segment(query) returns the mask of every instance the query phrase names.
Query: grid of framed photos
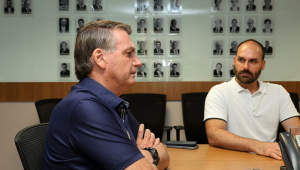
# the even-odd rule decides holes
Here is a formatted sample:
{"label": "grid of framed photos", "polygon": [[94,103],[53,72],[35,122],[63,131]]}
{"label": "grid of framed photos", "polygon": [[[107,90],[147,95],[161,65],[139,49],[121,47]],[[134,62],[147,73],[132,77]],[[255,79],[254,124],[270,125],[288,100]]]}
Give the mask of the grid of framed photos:
{"label": "grid of framed photos", "polygon": [[33,0],[4,0],[0,3],[2,3],[0,6],[3,10],[2,15],[8,17],[20,16],[25,17],[32,17],[34,13],[34,4]]}
{"label": "grid of framed photos", "polygon": [[71,81],[75,79],[74,74],[76,73],[72,73],[74,69],[69,69],[74,67],[74,60],[73,58],[74,44],[78,30],[86,23],[92,21],[100,20],[104,20],[103,14],[105,13],[105,0],[57,0],[57,23],[56,27],[58,40],[57,46],[58,66],[58,73],[57,71],[59,81]]}
{"label": "grid of framed photos", "polygon": [[211,48],[211,80],[223,80],[234,77],[233,64],[232,66],[233,58],[236,54],[237,48],[240,43],[247,39],[253,39],[261,43],[265,47],[265,58],[270,58],[275,57],[275,52],[273,48],[275,44],[276,24],[275,18],[273,17],[276,9],[276,3],[271,0],[266,0],[262,1],[256,0],[211,0]]}
{"label": "grid of framed photos", "polygon": [[180,15],[182,12],[182,7],[181,0],[134,0],[135,24],[137,25],[131,26],[136,39],[136,53],[143,65],[137,70],[136,79],[142,81],[152,80],[155,81],[163,81],[167,80],[172,81],[178,81],[182,79],[182,66],[181,61],[183,52],[181,34],[182,36],[182,19]]}

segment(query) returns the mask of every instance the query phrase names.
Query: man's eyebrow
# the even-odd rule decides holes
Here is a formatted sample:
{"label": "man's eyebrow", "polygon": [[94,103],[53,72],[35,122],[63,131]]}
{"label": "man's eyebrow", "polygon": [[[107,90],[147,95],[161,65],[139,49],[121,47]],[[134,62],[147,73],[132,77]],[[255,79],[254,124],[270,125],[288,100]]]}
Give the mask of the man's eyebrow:
{"label": "man's eyebrow", "polygon": [[133,46],[130,46],[128,47],[123,51],[135,51],[137,49]]}

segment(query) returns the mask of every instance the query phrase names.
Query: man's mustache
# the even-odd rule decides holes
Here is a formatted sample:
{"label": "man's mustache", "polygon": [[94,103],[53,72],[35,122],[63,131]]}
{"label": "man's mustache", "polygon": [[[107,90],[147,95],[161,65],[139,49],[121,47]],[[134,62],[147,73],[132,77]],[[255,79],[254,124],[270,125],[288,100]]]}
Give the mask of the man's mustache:
{"label": "man's mustache", "polygon": [[244,70],[238,73],[240,74],[247,73],[251,75],[252,77],[253,75],[253,73],[248,70]]}

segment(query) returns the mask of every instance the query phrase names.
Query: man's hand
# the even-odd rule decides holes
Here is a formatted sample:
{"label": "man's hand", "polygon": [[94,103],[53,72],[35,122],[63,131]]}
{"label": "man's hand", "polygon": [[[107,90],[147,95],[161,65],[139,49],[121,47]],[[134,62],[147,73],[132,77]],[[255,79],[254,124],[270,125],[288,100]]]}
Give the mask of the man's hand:
{"label": "man's hand", "polygon": [[144,132],[144,124],[141,124],[139,128],[136,142],[139,149],[141,150],[147,147],[152,147],[160,144],[160,140],[159,138],[155,139],[155,135],[148,129],[145,130],[145,135]]}
{"label": "man's hand", "polygon": [[274,158],[278,160],[282,160],[282,157],[280,148],[278,144],[279,143],[270,143],[257,141],[257,143],[255,145],[255,153],[260,154],[258,155],[268,156]]}

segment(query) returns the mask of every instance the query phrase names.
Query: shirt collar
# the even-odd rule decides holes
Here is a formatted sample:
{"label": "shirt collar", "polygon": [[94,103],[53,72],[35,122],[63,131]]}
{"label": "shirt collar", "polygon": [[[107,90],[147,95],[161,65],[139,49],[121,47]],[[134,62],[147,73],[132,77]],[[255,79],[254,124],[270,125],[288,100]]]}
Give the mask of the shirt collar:
{"label": "shirt collar", "polygon": [[[248,91],[248,90],[240,86],[237,82],[234,76],[229,83],[232,84],[232,85],[236,90],[238,93],[244,91]],[[263,81],[259,80],[258,79],[259,88],[256,93],[260,92],[261,93],[266,93],[267,91],[267,87]]]}
{"label": "shirt collar", "polygon": [[89,89],[90,93],[91,93],[95,95],[101,99],[105,102],[111,107],[114,109],[122,102],[122,99],[120,98],[116,95],[110,91],[102,85],[91,78],[89,77],[85,77],[79,82],[79,86],[80,85]]}

